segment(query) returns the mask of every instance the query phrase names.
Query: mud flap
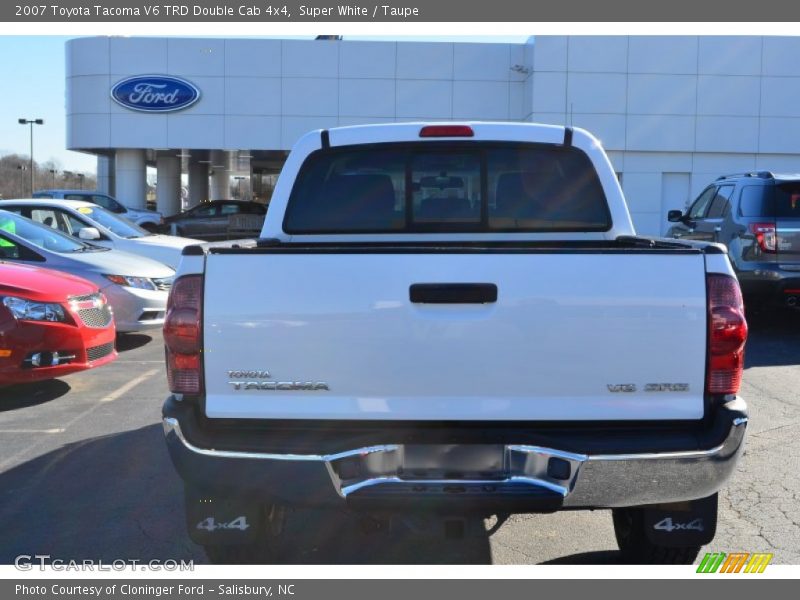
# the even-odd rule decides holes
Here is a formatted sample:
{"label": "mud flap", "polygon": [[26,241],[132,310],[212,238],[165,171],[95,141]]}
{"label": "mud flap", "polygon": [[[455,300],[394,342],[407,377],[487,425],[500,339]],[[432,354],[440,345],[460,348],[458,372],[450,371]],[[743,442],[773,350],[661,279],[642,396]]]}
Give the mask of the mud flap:
{"label": "mud flap", "polygon": [[213,495],[190,486],[185,486],[185,494],[187,529],[193,542],[202,545],[220,545],[247,544],[255,541],[263,527],[263,512],[261,504],[246,498],[234,496]]}
{"label": "mud flap", "polygon": [[643,519],[646,536],[651,543],[665,547],[685,547],[706,545],[712,541],[716,532],[718,500],[719,495],[715,494],[706,498],[687,502],[653,505],[643,507]]}

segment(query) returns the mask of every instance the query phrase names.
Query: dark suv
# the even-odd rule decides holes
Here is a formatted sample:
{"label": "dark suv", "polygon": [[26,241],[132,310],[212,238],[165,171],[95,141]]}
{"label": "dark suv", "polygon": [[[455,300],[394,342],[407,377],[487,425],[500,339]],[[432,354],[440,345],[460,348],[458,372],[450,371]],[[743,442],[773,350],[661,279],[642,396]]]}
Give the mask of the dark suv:
{"label": "dark suv", "polygon": [[698,196],[685,214],[678,210],[669,211],[668,220],[674,224],[667,233],[668,237],[718,242],[726,245],[749,307],[775,302],[792,307],[800,307],[800,174],[775,174],[768,172],[747,173],[721,176]]}

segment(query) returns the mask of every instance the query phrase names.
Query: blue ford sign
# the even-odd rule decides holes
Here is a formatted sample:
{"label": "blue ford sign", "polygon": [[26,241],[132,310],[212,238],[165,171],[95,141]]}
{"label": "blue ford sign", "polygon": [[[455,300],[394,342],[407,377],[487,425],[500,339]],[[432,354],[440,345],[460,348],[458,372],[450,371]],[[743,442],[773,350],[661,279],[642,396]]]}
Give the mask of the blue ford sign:
{"label": "blue ford sign", "polygon": [[184,109],[192,105],[200,99],[200,90],[188,81],[177,77],[161,75],[141,75],[126,78],[116,83],[111,90],[111,97],[119,104],[129,109],[146,112],[170,112]]}

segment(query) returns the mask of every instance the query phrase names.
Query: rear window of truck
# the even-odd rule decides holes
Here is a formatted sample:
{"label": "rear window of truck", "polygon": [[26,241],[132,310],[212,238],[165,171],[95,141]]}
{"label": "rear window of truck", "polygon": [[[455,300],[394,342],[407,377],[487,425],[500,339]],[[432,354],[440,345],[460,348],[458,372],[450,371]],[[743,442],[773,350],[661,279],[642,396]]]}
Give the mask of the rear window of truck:
{"label": "rear window of truck", "polygon": [[462,232],[508,232],[607,231],[612,225],[602,185],[589,158],[577,148],[539,144],[522,144],[429,142],[421,144],[380,144],[330,148],[312,153],[301,167],[291,194],[283,224],[285,233],[295,234]]}

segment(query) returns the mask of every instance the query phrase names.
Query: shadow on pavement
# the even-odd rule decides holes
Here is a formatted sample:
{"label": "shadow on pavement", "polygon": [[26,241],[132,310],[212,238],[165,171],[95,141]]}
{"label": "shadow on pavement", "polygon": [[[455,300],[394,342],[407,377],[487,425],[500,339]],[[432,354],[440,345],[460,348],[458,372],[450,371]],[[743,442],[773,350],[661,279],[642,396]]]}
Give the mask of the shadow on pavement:
{"label": "shadow on pavement", "polygon": [[123,352],[139,348],[151,342],[153,338],[149,335],[133,333],[119,333],[116,338],[116,348],[118,352]]}
{"label": "shadow on pavement", "polygon": [[[145,561],[155,559],[193,560],[199,564],[207,561],[202,549],[189,540],[185,527],[182,484],[169,461],[160,425],[153,426],[70,444],[0,474],[0,564],[10,564],[20,554],[46,554],[63,561],[89,559],[102,560],[107,563],[120,559]],[[440,535],[380,531],[365,533],[354,519],[335,511],[298,510],[290,515],[285,528],[279,562],[307,564],[417,564],[491,563],[489,540],[485,530],[456,540],[449,540]]]}
{"label": "shadow on pavement", "polygon": [[749,333],[745,351],[745,368],[771,366],[784,366],[800,364],[800,311],[793,311],[782,309],[747,314]]}
{"label": "shadow on pavement", "polygon": [[71,388],[67,383],[61,380],[56,379],[40,382],[36,382],[5,387],[0,388],[0,412],[18,409],[33,406],[54,400],[68,393]]}
{"label": "shadow on pavement", "polygon": [[596,551],[576,554],[559,558],[544,562],[543,564],[557,565],[564,564],[587,565],[620,564],[624,564],[621,553],[615,550],[613,551]]}

